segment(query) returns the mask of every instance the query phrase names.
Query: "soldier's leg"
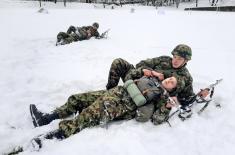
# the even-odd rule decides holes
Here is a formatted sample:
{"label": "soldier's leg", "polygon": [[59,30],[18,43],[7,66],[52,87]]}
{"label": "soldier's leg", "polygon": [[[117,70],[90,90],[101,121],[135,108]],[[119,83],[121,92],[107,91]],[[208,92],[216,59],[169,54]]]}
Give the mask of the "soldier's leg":
{"label": "soldier's leg", "polygon": [[108,78],[108,82],[106,86],[106,89],[110,89],[118,85],[118,83],[121,77],[122,78],[123,82],[125,78],[128,73],[131,69],[134,69],[134,66],[128,62],[120,58],[116,59],[112,62],[110,69]]}
{"label": "soldier's leg", "polygon": [[87,108],[89,106],[97,99],[103,95],[107,91],[105,90],[98,90],[100,91],[95,91],[84,93],[72,95],[70,96],[65,104],[55,110],[55,112],[59,114],[60,118],[65,118],[72,114],[76,113],[77,112],[81,113],[83,109]]}
{"label": "soldier's leg", "polygon": [[35,127],[46,125],[56,119],[60,119],[68,117],[68,116],[77,112],[79,112],[79,113],[90,105],[98,98],[103,95],[106,91],[105,90],[101,90],[99,91],[95,91],[86,93],[78,94],[73,95],[69,97],[67,102],[63,105],[50,113],[43,113],[37,109],[35,105],[34,104],[30,105],[30,112],[32,117],[33,123]]}
{"label": "soldier's leg", "polygon": [[59,34],[58,32],[57,38],[57,42],[59,42],[63,39],[68,38],[70,36],[68,34],[64,32],[60,32]]}
{"label": "soldier's leg", "polygon": [[100,124],[104,124],[109,122],[116,118],[117,118],[124,115],[129,111],[126,107],[122,102],[121,97],[114,93],[106,92],[103,97],[98,98],[94,103],[82,111],[75,119],[71,120],[65,120],[60,122],[59,125],[59,129],[64,133],[66,137],[68,137],[80,131],[85,128],[90,127],[96,126]]}
{"label": "soldier's leg", "polygon": [[76,30],[76,27],[74,26],[70,26],[67,31],[68,34],[71,34],[73,31],[75,34]]}

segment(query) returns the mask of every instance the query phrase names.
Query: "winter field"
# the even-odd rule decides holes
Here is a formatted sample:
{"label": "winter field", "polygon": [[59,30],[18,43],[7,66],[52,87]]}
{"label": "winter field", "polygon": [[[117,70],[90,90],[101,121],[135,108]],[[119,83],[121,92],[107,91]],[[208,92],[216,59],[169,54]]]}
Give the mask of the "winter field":
{"label": "winter field", "polygon": [[[5,0],[0,1],[0,31],[1,37],[0,42],[0,96],[1,100],[0,107],[0,154],[18,145],[26,145],[33,137],[57,128],[59,120],[53,122],[49,125],[38,128],[33,127],[29,111],[29,104],[36,104],[38,108],[44,112],[49,112],[58,106],[63,105],[71,94],[79,93],[91,90],[105,89],[110,65],[115,58],[123,58],[134,64],[141,60],[162,55],[170,55],[171,51],[177,44],[184,43],[190,45],[193,51],[192,61],[188,62],[188,67],[194,79],[194,91],[196,92],[214,82],[218,79],[223,78],[223,82],[216,87],[214,99],[205,111],[199,116],[196,112],[200,107],[194,107],[194,114],[191,119],[183,122],[176,116],[170,120],[172,127],[165,124],[155,127],[151,122],[139,123],[134,120],[112,123],[106,128],[98,127],[86,129],[75,135],[62,141],[45,141],[43,148],[38,152],[25,151],[22,155],[60,155],[64,154],[71,155],[184,155],[235,155],[235,133],[235,103],[234,99],[235,89],[234,69],[235,47],[234,43],[235,29],[235,13],[221,12],[186,12],[181,8],[177,10],[173,8],[158,8],[133,5],[129,5],[122,8],[110,9],[104,9],[99,5],[68,3],[65,9],[61,3],[43,3],[43,7],[47,9],[49,13],[38,13],[39,7],[39,2],[24,2]],[[63,46],[55,47],[56,36],[58,32],[67,30],[70,25],[89,25],[96,21],[100,23],[99,31],[102,32],[110,28],[108,39],[98,40],[92,39]],[[217,108],[213,105],[220,103],[222,108]],[[136,10],[131,14],[131,8]]]}

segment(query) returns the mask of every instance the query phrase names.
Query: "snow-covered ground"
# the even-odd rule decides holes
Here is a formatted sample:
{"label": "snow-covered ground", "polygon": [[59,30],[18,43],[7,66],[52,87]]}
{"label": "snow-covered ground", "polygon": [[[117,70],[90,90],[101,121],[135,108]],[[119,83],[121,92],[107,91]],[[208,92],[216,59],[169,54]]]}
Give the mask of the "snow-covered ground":
{"label": "snow-covered ground", "polygon": [[[48,112],[65,103],[69,95],[92,90],[105,89],[109,68],[113,59],[121,57],[134,64],[143,59],[164,55],[168,55],[177,44],[182,43],[190,45],[193,51],[193,58],[187,65],[194,79],[194,86],[195,92],[220,78],[225,79],[216,89],[214,100],[200,117],[195,113],[191,119],[183,122],[176,117],[171,120],[172,128],[165,124],[155,127],[151,122],[145,123],[139,123],[133,120],[114,123],[108,126],[108,129],[99,127],[85,130],[63,141],[46,141],[44,147],[38,152],[27,151],[21,154],[60,155],[64,154],[75,155],[154,155],[158,154],[165,155],[173,154],[178,155],[235,155],[235,133],[235,105],[234,98],[235,90],[234,69],[235,47],[234,43],[235,29],[235,13],[211,12],[187,12],[174,9],[148,7],[132,5],[126,6],[121,9],[104,9],[98,5],[94,6],[85,4],[68,3],[68,7],[64,8],[61,4],[43,3],[43,7],[47,9],[49,13],[38,13],[39,7],[39,2],[24,2],[5,0],[0,1],[0,32],[1,36],[0,43],[0,96],[1,100],[0,107],[0,154],[18,144],[24,145],[33,137],[56,128],[59,121],[55,121],[49,125],[38,128],[33,127],[29,112],[29,104],[36,104],[43,112]],[[68,45],[56,47],[55,40],[58,32],[67,30],[70,25],[90,25],[95,21],[100,23],[100,33],[111,27],[108,39],[99,40],[91,39],[87,41],[77,42]],[[218,109],[213,105],[219,102],[223,107]],[[131,8],[135,8],[135,12],[131,13]]]}

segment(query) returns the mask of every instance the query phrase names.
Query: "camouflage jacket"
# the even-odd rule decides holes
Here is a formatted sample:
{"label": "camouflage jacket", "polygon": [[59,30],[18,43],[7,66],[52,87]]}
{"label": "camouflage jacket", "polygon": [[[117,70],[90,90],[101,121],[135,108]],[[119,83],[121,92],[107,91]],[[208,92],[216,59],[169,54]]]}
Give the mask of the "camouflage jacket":
{"label": "camouflage jacket", "polygon": [[[91,26],[82,26],[84,27],[79,27],[78,30],[81,35],[82,33],[82,36],[80,40],[90,39],[90,38],[94,36],[94,37],[98,38],[100,35],[98,31]],[[91,35],[89,37],[88,32],[89,30]]]}
{"label": "camouflage jacket", "polygon": [[172,77],[170,76],[176,75],[181,76],[185,83],[185,87],[178,92],[176,91],[170,94],[173,96],[177,95],[180,102],[183,105],[187,104],[187,102],[192,98],[190,97],[194,96],[193,87],[192,85],[193,79],[191,75],[185,65],[180,68],[173,68],[172,65],[172,58],[168,56],[159,56],[161,57],[156,57],[151,59],[143,60],[136,64],[136,69],[131,70],[126,77],[128,79],[134,79],[139,78],[144,75],[143,74],[142,70],[145,69],[147,69],[154,70],[163,74],[165,78]]}

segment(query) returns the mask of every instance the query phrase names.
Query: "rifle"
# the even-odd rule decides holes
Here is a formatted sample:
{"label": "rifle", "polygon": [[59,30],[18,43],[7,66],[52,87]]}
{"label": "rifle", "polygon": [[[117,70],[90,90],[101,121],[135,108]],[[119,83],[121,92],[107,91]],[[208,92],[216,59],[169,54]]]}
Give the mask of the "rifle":
{"label": "rifle", "polygon": [[111,30],[109,29],[108,29],[102,33],[99,37],[96,38],[99,39],[103,39],[103,38],[107,39],[108,35],[108,32]]}
{"label": "rifle", "polygon": [[14,148],[10,151],[5,153],[2,154],[5,155],[14,155],[20,153],[24,151],[22,146],[18,146]]}
{"label": "rifle", "polygon": [[[194,96],[192,98],[189,102],[189,107],[191,108],[195,103],[199,104],[201,103],[205,103],[205,105],[197,112],[199,115],[207,108],[209,104],[212,100],[213,94],[214,96],[215,86],[216,86],[224,79],[218,79],[220,80],[216,80],[216,82],[211,84],[207,87],[203,89],[202,89]],[[169,119],[174,116],[174,115],[180,111],[181,108],[180,104],[178,107],[177,105],[177,110],[168,116],[165,120],[169,125],[170,126],[171,126],[169,122]],[[210,91],[209,92],[209,99],[206,99],[201,96],[201,92],[204,90]],[[186,118],[182,117],[181,117],[180,113],[178,116],[180,117],[183,122]],[[221,107],[221,105],[219,104],[217,104],[216,107]]]}
{"label": "rifle", "polygon": [[[210,85],[206,88],[204,90],[206,90],[210,92],[209,95],[209,99],[207,99],[201,98],[203,97],[199,94],[203,91],[202,89],[197,95],[196,93],[195,102],[198,103],[206,103],[198,112],[198,114],[201,114],[207,107],[212,100],[213,94],[214,96],[215,86],[216,86],[224,79],[218,79],[220,80],[216,80],[216,82]],[[221,107],[221,105],[219,104],[217,104],[216,107]]]}

